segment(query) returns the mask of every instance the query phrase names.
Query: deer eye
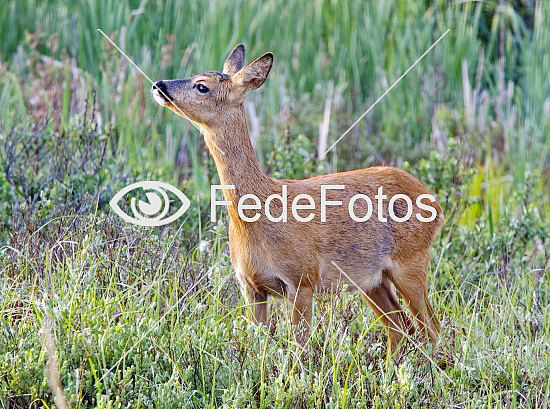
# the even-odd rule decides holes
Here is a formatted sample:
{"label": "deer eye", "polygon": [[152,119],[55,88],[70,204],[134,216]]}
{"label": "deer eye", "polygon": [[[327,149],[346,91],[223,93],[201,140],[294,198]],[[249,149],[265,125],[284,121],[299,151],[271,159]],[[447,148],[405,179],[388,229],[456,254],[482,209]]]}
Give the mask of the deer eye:
{"label": "deer eye", "polygon": [[196,84],[196,87],[199,92],[204,94],[205,93],[206,93],[210,90],[207,87],[202,84]]}

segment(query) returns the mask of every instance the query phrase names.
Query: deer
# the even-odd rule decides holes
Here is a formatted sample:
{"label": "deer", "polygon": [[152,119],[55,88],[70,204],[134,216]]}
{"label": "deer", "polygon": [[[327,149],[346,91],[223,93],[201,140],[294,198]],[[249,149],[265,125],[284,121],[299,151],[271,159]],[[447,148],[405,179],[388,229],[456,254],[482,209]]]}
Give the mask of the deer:
{"label": "deer", "polygon": [[[427,276],[431,249],[435,236],[444,223],[442,208],[434,197],[430,204],[418,199],[430,194],[426,188],[412,175],[398,168],[383,166],[323,175],[301,180],[274,180],[262,171],[249,137],[244,102],[247,93],[260,87],[266,80],[273,64],[273,54],[269,51],[245,66],[245,46],[238,44],[224,62],[223,72],[209,71],[188,78],[156,81],[152,87],[153,100],[196,125],[204,136],[206,145],[215,162],[229,214],[228,232],[231,261],[242,296],[250,308],[253,321],[258,324],[268,324],[268,297],[285,298],[291,306],[291,318],[297,343],[303,346],[309,339],[311,332],[314,293],[338,293],[343,289],[358,290],[384,326],[388,341],[387,353],[397,358],[407,336],[420,332],[424,341],[436,344],[440,330],[440,324],[428,298]],[[389,217],[392,213],[402,219],[409,209],[405,200],[394,200],[392,210],[382,202],[369,207],[366,200],[352,200],[356,194],[375,197],[381,187],[386,195],[407,195],[417,216],[404,221],[396,221]],[[274,222],[264,216],[250,223],[254,215],[278,217],[284,210],[285,205],[298,204],[295,218]],[[263,203],[271,196],[276,195],[281,199],[271,201],[269,211],[249,202],[251,193]],[[370,208],[373,217],[363,222],[353,221],[348,210],[360,215],[368,213]],[[399,292],[414,318],[410,319],[400,303],[395,290]],[[317,206],[323,195],[330,206]],[[249,206],[238,207],[247,201]],[[314,199],[312,204],[306,195]]]}

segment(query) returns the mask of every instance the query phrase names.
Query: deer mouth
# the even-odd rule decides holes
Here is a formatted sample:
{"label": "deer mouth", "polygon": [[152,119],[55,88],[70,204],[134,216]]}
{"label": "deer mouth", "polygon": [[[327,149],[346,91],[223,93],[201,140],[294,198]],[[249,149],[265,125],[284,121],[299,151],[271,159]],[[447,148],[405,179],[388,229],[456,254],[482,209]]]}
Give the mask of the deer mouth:
{"label": "deer mouth", "polygon": [[172,99],[168,93],[166,88],[166,84],[162,81],[157,81],[152,87],[152,92],[154,100],[160,105],[166,107],[171,105]]}

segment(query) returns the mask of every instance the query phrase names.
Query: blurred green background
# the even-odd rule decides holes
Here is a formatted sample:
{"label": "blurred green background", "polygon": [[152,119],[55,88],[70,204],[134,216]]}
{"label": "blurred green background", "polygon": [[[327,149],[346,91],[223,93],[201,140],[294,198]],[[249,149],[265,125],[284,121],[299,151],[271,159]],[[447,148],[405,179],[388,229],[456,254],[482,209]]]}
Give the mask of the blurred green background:
{"label": "blurred green background", "polygon": [[[268,82],[250,100],[262,126],[257,148],[265,165],[271,151],[288,137],[304,134],[316,148],[325,102],[331,100],[329,143],[334,140],[448,28],[452,31],[375,109],[337,148],[339,170],[384,162],[399,165],[404,160],[416,160],[434,146],[443,151],[448,138],[455,137],[470,150],[470,154],[483,161],[487,154],[505,158],[524,168],[527,161],[539,166],[548,162],[548,134],[550,130],[550,63],[547,51],[550,40],[550,5],[543,1],[363,1],[244,1],[224,2],[72,0],[64,1],[5,1],[0,5],[1,59],[15,77],[3,75],[1,107],[3,113],[16,106],[20,115],[45,116],[36,105],[48,106],[47,97],[56,85],[70,93],[68,108],[58,101],[63,121],[84,109],[75,101],[95,89],[102,123],[112,122],[118,129],[118,144],[128,155],[173,162],[180,147],[193,156],[198,155],[198,140],[187,124],[151,103],[149,85],[95,29],[100,28],[119,44],[152,79],[179,78],[209,70],[220,70],[225,57],[236,43],[245,43],[249,60],[269,50],[275,53],[275,65]],[[41,82],[55,66],[71,66],[70,88],[63,83],[45,85]]]}

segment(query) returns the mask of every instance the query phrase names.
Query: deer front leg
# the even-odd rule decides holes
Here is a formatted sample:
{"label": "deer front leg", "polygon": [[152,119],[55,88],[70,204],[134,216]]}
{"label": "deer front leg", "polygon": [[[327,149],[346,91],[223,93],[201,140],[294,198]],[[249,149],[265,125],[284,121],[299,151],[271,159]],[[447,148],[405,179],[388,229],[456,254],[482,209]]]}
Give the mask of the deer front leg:
{"label": "deer front leg", "polygon": [[253,322],[258,325],[259,324],[263,324],[267,325],[267,295],[254,290],[253,288],[241,282],[240,284],[241,290],[242,295],[245,300],[248,307],[252,313]]}
{"label": "deer front leg", "polygon": [[248,302],[252,309],[253,317],[255,324],[262,324],[267,325],[267,294],[262,294],[258,292],[253,292],[249,297]]}
{"label": "deer front leg", "polygon": [[303,346],[309,338],[312,318],[313,288],[300,286],[296,291],[288,295],[288,299],[292,307],[292,324],[295,325],[295,338],[298,343]]}
{"label": "deer front leg", "polygon": [[258,291],[247,281],[246,274],[240,269],[236,267],[236,278],[242,295],[248,307],[252,313],[253,322],[256,324],[267,324],[267,294]]}

